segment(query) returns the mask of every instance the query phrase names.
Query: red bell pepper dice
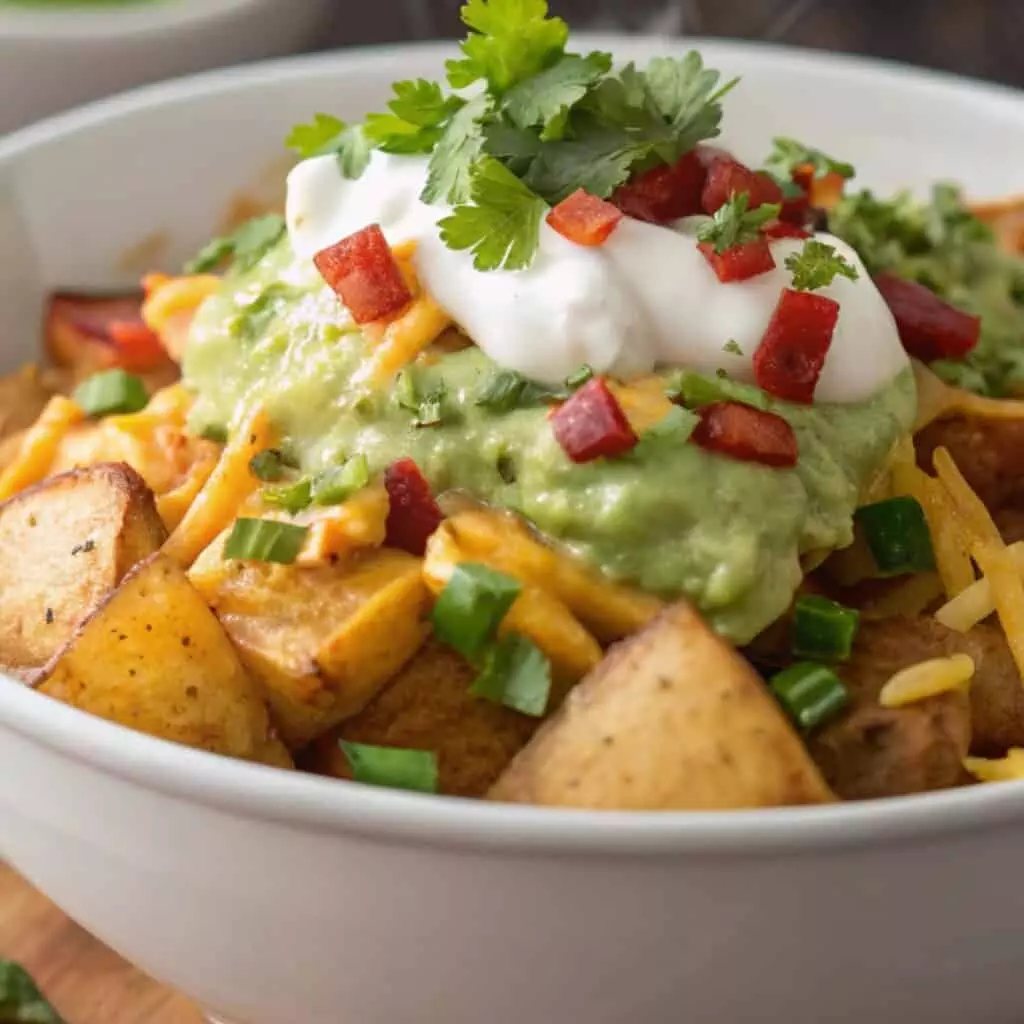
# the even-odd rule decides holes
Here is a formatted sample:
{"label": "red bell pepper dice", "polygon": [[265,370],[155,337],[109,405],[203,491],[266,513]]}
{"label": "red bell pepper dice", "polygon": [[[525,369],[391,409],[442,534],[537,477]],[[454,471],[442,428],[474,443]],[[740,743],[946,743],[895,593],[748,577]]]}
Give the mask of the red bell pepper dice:
{"label": "red bell pepper dice", "polygon": [[389,511],[386,523],[386,545],[403,550],[415,555],[424,555],[427,540],[441,524],[443,516],[432,493],[429,484],[412,458],[403,458],[391,464],[385,471],[385,486],[389,500]]}
{"label": "red bell pepper dice", "polygon": [[786,401],[810,404],[828,352],[839,314],[839,303],[828,297],[786,288],[782,293],[763,337],[753,356],[753,369],[756,382],[766,392]]}
{"label": "red bell pepper dice", "polygon": [[733,401],[710,403],[699,410],[700,420],[692,436],[693,441],[703,448],[738,460],[754,462],[777,468],[795,467],[798,457],[797,439],[789,423],[778,415]]}
{"label": "red bell pepper dice", "polygon": [[412,295],[379,225],[373,224],[318,252],[314,257],[314,263],[323,278],[350,311],[354,320],[360,324],[376,321],[391,317],[412,300]]}
{"label": "red bell pepper dice", "polygon": [[611,457],[622,454],[636,446],[638,439],[621,407],[602,378],[594,378],[577,391],[549,415],[555,438],[572,462],[583,463],[602,457]]}
{"label": "red bell pepper dice", "polygon": [[974,348],[979,339],[981,320],[950,305],[925,286],[888,272],[882,272],[873,279],[894,317],[902,344],[908,354],[926,362],[938,359],[962,359]]}
{"label": "red bell pepper dice", "polygon": [[783,196],[779,220],[784,223],[802,228],[811,221],[811,209],[809,192],[801,186],[800,194],[792,196]]}
{"label": "red bell pepper dice", "polygon": [[552,209],[547,216],[547,222],[555,231],[574,243],[585,246],[599,246],[605,242],[617,226],[623,215],[622,211],[612,204],[583,190],[579,189]]}
{"label": "red bell pepper dice", "polygon": [[704,212],[710,215],[714,213],[735,194],[746,192],[749,196],[748,209],[754,209],[766,203],[783,203],[782,189],[767,172],[754,172],[736,160],[727,157],[714,160],[708,169],[701,200]]}
{"label": "red bell pepper dice", "polygon": [[167,359],[167,354],[158,335],[140,319],[138,320],[117,320],[110,322],[108,329],[109,335],[118,352],[118,364],[129,370],[143,371],[155,368]]}
{"label": "red bell pepper dice", "polygon": [[733,246],[720,253],[716,252],[712,243],[699,243],[699,248],[721,282],[726,283],[745,280],[774,269],[776,265],[767,241],[762,238],[754,241]]}
{"label": "red bell pepper dice", "polygon": [[812,234],[796,223],[784,220],[780,213],[780,219],[763,225],[761,229],[763,235],[770,239],[788,238],[809,239]]}
{"label": "red bell pepper dice", "polygon": [[610,202],[627,215],[648,222],[663,224],[701,212],[701,197],[706,175],[706,171],[699,148],[683,155],[674,165],[662,164],[636,176],[613,192]]}

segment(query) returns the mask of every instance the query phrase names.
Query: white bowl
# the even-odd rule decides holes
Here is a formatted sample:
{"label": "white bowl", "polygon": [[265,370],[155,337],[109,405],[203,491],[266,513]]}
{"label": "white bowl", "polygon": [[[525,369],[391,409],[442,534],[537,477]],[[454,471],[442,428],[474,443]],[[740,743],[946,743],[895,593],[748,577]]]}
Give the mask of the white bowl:
{"label": "white bowl", "polygon": [[137,5],[90,8],[85,2],[81,8],[33,6],[0,9],[0,135],[51,113],[134,86],[243,61],[286,54],[314,42],[317,31],[324,27],[327,11],[337,8],[336,0],[139,0]]}
{"label": "white bowl", "polygon": [[[1008,784],[858,805],[720,814],[596,814],[501,806],[388,792],[232,762],[136,735],[0,679],[0,848],[10,862],[82,924],[140,966],[236,1024],[522,1024],[726,1022],[1007,1022],[1021,1019],[1020,951],[1024,938],[1024,785]],[[309,59],[211,75],[122,97],[44,124],[0,143],[0,334],[10,366],[35,354],[38,302],[49,286],[115,284],[120,250],[153,230],[169,230],[175,260],[197,247],[236,188],[275,153],[289,124],[325,107],[351,117],[381,103],[393,78],[436,74],[446,50],[427,46]],[[1024,101],[1017,94],[882,65],[716,42],[703,46],[708,61],[746,79],[728,103],[729,141],[751,159],[763,153],[773,132],[790,132],[857,161],[864,180],[887,188],[952,175],[987,196],[1019,189],[1024,161]],[[596,44],[639,59],[674,46],[663,41],[603,39]]]}

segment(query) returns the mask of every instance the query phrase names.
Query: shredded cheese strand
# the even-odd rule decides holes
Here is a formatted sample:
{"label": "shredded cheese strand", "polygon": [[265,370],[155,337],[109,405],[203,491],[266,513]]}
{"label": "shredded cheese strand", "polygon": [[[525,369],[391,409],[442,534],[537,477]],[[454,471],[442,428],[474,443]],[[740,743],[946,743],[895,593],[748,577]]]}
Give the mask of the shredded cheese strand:
{"label": "shredded cheese strand", "polygon": [[962,762],[966,771],[980,781],[986,783],[1024,779],[1024,749],[1015,747],[1009,749],[1003,758],[995,759],[976,757],[967,757]]}
{"label": "shredded cheese strand", "polygon": [[[966,632],[993,613],[995,608],[990,582],[987,578],[982,578],[944,604],[935,613],[935,619],[943,625],[958,632]],[[1008,546],[1007,551],[1011,557],[1019,575],[1024,576],[1024,541],[1019,541]]]}
{"label": "shredded cheese strand", "polygon": [[975,672],[974,661],[966,654],[959,653],[946,658],[930,659],[911,666],[896,673],[884,684],[879,695],[879,703],[885,708],[897,708],[945,693],[966,689]]}

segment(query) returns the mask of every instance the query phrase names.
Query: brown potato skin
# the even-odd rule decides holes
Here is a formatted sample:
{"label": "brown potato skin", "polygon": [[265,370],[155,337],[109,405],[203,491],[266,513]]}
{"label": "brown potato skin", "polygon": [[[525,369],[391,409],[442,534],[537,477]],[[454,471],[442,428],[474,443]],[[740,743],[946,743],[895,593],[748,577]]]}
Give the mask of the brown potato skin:
{"label": "brown potato skin", "polygon": [[742,657],[710,629],[690,605],[680,602],[667,608],[644,630],[612,648],[601,665],[571,692],[562,706],[518,755],[490,791],[489,799],[546,805],[615,810],[707,810],[824,803],[833,797],[802,743],[758,675]]}
{"label": "brown potato skin", "polygon": [[316,742],[300,759],[300,766],[321,774],[344,778],[352,778],[347,762],[338,744],[338,739],[367,744],[433,750],[438,754],[439,789],[443,794],[470,797],[482,797],[538,727],[539,721],[468,693],[477,672],[455,652],[431,639],[397,677],[362,711]]}
{"label": "brown potato skin", "polygon": [[0,669],[28,680],[67,642],[76,628],[119,583],[130,568],[160,547],[167,535],[150,491],[136,471],[122,463],[101,463],[53,477],[14,496],[0,507],[0,571],[5,584],[0,591]]}
{"label": "brown potato skin", "polygon": [[160,738],[220,754],[287,768],[291,759],[273,731],[261,691],[244,670],[230,642],[212,611],[173,560],[157,552],[132,569],[118,588],[85,620],[46,668],[36,686],[41,693],[102,718]]}

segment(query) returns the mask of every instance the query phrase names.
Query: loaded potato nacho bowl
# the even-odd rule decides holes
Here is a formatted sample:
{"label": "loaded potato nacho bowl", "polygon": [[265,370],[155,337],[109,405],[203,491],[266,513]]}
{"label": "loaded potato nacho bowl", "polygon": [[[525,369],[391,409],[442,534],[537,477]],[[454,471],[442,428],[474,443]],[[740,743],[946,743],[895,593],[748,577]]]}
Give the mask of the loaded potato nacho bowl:
{"label": "loaded potato nacho bowl", "polygon": [[39,359],[0,384],[0,669],[41,694],[133,729],[225,756],[371,785],[508,802],[608,810],[737,809],[868,799],[1020,778],[1024,769],[1024,400],[1024,239],[1015,202],[976,205],[944,183],[927,200],[860,189],[854,152],[828,155],[808,140],[778,136],[759,162],[742,161],[718,143],[732,96],[745,86],[707,67],[697,52],[621,66],[605,52],[572,52],[566,25],[539,3],[471,0],[461,12],[470,32],[442,81],[396,81],[387,108],[356,123],[315,111],[286,140],[295,157],[282,207],[251,210],[179,270],[146,273],[139,294],[54,293],[48,304]]}

